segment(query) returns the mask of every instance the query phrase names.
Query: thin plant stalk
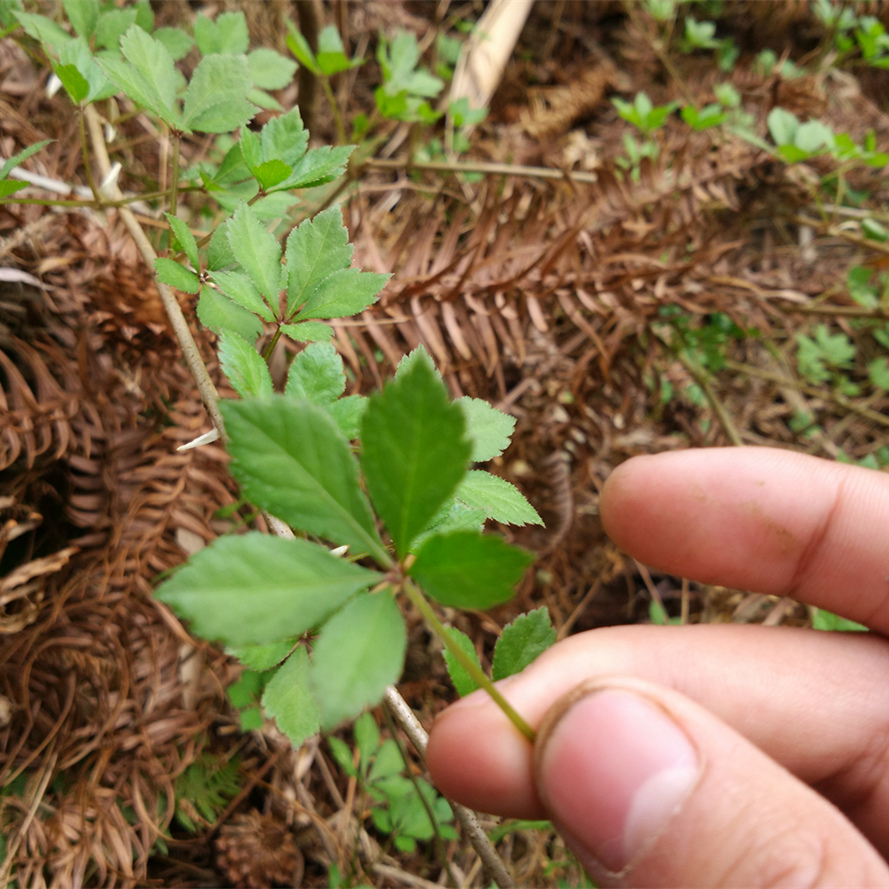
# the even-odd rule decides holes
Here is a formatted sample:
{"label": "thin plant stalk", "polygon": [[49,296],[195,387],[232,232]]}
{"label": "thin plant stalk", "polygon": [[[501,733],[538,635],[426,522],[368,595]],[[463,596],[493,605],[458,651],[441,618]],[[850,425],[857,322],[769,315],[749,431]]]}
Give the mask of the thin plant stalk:
{"label": "thin plant stalk", "polygon": [[522,735],[533,744],[536,737],[536,733],[499,691],[491,680],[462,650],[452,639],[425,597],[413,582],[408,577],[403,584],[403,588],[408,597],[421,613],[430,629],[439,637],[452,654],[480,688],[484,689]]}

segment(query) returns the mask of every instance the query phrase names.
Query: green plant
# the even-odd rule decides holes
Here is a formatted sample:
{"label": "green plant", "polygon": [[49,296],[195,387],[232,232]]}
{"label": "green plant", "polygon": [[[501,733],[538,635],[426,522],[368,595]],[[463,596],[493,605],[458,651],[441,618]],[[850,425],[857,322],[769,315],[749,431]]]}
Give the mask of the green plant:
{"label": "green plant", "polygon": [[[290,60],[249,52],[243,13],[197,19],[194,38],[176,29],[156,30],[148,3],[122,12],[95,2],[65,3],[76,37],[48,17],[17,11],[19,24],[46,55],[77,111],[86,171],[107,150],[95,105],[122,94],[157,123],[171,142],[171,188],[141,195],[162,205],[168,228],[153,246],[110,178],[92,184],[93,206],[116,205],[146,261],[154,268],[165,305],[246,500],[265,512],[279,536],[252,531],[222,536],[162,583],[156,594],[204,637],[221,643],[248,668],[230,694],[247,728],[260,725],[256,700],[297,746],[320,728],[331,729],[377,703],[402,671],[408,637],[400,600],[417,609],[475,683],[487,690],[528,738],[534,734],[473,661],[454,644],[428,599],[448,607],[484,609],[510,598],[532,557],[497,535],[481,533],[487,519],[514,524],[540,523],[537,513],[513,485],[473,465],[497,457],[508,444],[515,420],[472,397],[452,401],[428,354],[420,347],[400,362],[394,378],[370,398],[345,394],[345,369],[331,342],[330,320],[357,314],[375,302],[388,277],[357,270],[339,206],[308,214],[300,192],[338,183],[353,147],[308,147],[309,137],[296,108],[271,119],[257,132],[247,126],[273,83],[268,71],[294,73]],[[378,50],[385,81],[378,99],[388,115],[418,122],[434,118],[426,99],[440,91],[441,81],[421,68],[415,38],[398,35]],[[197,316],[218,338],[219,364],[241,399],[220,402],[170,288],[198,295]],[[415,805],[391,781],[385,785],[389,831],[405,840],[422,838]],[[291,42],[324,76],[353,64],[329,30],[319,52],[310,57],[291,32]],[[284,391],[276,392],[267,363],[282,337],[302,345],[289,365]],[[193,134],[209,134],[207,160],[183,170],[180,148]],[[188,80],[175,64],[193,42],[201,56]],[[184,811],[192,823],[216,809],[215,795],[204,810]],[[4,175],[41,146],[31,147],[3,165]],[[195,770],[183,779],[212,783]],[[367,772],[368,792],[383,792]],[[420,801],[442,807],[420,789]],[[210,231],[195,231],[199,219]]]}
{"label": "green plant", "polygon": [[353,733],[357,755],[357,764],[350,747],[340,738],[332,736],[328,739],[335,758],[346,773],[357,780],[371,801],[370,816],[377,830],[390,837],[395,847],[401,852],[414,852],[417,843],[434,839],[454,839],[457,835],[452,823],[453,813],[449,805],[424,778],[412,774],[399,745],[391,738],[383,740],[371,713],[365,713],[354,722]]}
{"label": "green plant", "polygon": [[674,102],[655,107],[645,92],[638,92],[632,103],[616,97],[612,101],[620,117],[634,126],[646,137],[664,125],[667,119],[678,107],[678,103]]}

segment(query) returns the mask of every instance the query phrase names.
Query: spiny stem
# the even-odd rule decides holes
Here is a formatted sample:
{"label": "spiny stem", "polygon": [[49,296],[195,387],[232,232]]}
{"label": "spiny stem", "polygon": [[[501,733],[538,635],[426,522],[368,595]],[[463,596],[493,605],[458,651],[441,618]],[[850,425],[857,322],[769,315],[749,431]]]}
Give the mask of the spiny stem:
{"label": "spiny stem", "polygon": [[405,578],[403,585],[405,592],[421,613],[430,628],[441,640],[479,687],[485,690],[521,734],[533,744],[536,736],[535,732],[502,695],[492,682],[453,640],[424,596],[411,579]]}

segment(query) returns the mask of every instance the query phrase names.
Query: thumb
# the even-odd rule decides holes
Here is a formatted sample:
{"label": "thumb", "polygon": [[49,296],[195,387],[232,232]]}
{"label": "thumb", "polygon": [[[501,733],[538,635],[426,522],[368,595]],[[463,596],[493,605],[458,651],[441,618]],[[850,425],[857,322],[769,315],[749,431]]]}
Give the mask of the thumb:
{"label": "thumb", "polygon": [[889,885],[889,867],[837,809],[698,704],[671,690],[633,679],[611,679],[588,681],[561,698],[549,711],[536,737],[534,765],[537,791],[555,825],[597,884],[608,886],[693,887],[808,887]]}

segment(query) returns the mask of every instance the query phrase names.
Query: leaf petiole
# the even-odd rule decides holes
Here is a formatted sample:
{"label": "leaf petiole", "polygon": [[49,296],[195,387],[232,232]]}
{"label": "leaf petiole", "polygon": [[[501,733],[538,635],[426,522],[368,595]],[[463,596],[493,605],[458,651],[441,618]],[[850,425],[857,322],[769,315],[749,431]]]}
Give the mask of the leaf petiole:
{"label": "leaf petiole", "polygon": [[490,679],[462,650],[452,639],[422,593],[409,577],[403,580],[403,588],[408,597],[419,610],[430,628],[442,641],[480,688],[484,689],[492,699],[523,736],[533,744],[537,734],[503,696]]}

